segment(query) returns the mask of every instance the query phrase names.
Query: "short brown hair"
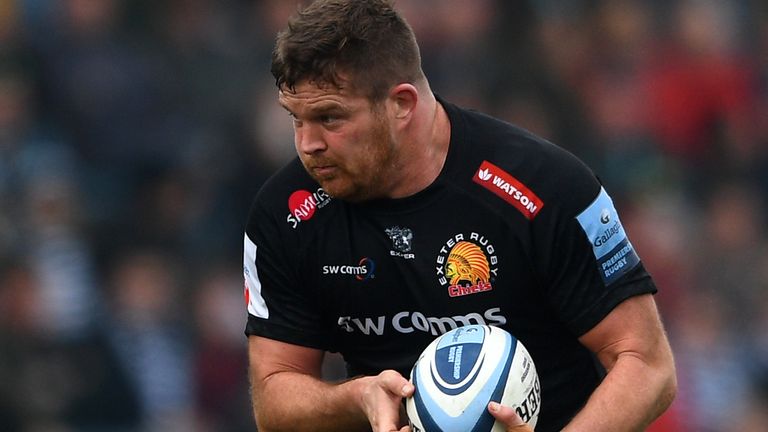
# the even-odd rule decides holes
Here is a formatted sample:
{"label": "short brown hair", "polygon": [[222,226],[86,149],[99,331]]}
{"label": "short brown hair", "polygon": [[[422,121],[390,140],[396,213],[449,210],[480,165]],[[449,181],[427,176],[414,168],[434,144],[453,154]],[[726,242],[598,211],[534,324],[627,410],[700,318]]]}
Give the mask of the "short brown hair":
{"label": "short brown hair", "polygon": [[317,0],[291,18],[286,29],[278,33],[272,59],[271,71],[278,87],[293,90],[296,84],[304,80],[340,86],[340,73],[346,74],[357,91],[361,91],[374,102],[382,100],[391,86],[403,82],[413,83],[424,78],[418,46],[412,29],[388,0]]}

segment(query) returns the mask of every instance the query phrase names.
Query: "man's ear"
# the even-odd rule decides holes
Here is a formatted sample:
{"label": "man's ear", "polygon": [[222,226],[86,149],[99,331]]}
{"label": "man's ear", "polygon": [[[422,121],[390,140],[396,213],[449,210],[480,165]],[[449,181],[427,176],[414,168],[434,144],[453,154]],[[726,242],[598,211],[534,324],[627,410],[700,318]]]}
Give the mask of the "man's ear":
{"label": "man's ear", "polygon": [[395,119],[400,120],[409,120],[416,108],[419,97],[418,89],[413,84],[407,83],[401,83],[391,88],[389,94],[390,105]]}

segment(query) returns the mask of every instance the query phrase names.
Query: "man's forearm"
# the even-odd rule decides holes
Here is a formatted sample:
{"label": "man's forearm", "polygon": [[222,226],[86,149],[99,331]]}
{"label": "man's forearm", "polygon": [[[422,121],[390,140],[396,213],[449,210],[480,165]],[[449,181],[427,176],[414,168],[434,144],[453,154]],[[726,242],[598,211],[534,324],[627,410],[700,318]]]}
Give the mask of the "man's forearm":
{"label": "man's forearm", "polygon": [[667,367],[671,362],[658,366],[650,365],[637,356],[630,354],[622,354],[604,380],[592,395],[586,405],[564,430],[564,432],[577,432],[588,431],[593,432],[608,431],[612,432],[633,431],[644,431],[650,423],[666,410],[674,398],[676,390],[676,382],[674,368]]}
{"label": "man's forearm", "polygon": [[266,432],[291,431],[361,431],[370,430],[369,422],[361,410],[358,402],[360,381],[368,378],[361,378],[337,384],[327,383],[309,375],[293,372],[279,372],[266,378],[262,383],[252,383],[253,404],[258,430]]}

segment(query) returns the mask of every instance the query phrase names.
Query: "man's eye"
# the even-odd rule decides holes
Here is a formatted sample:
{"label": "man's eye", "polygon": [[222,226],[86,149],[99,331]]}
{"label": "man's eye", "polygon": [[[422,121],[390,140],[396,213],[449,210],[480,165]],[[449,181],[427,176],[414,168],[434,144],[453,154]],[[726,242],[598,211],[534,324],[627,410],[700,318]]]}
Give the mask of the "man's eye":
{"label": "man's eye", "polygon": [[319,117],[319,120],[324,124],[331,124],[338,120],[338,117],[333,115],[323,115]]}

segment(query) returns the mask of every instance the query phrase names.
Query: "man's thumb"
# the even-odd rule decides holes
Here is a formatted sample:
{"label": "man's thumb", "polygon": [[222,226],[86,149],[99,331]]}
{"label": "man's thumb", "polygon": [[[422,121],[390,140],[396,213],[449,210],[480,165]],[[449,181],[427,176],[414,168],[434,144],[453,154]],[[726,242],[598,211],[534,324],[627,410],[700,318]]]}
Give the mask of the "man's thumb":
{"label": "man's thumb", "polygon": [[498,421],[506,426],[506,432],[533,432],[533,429],[519,417],[515,410],[492,401],[488,406],[488,410]]}

